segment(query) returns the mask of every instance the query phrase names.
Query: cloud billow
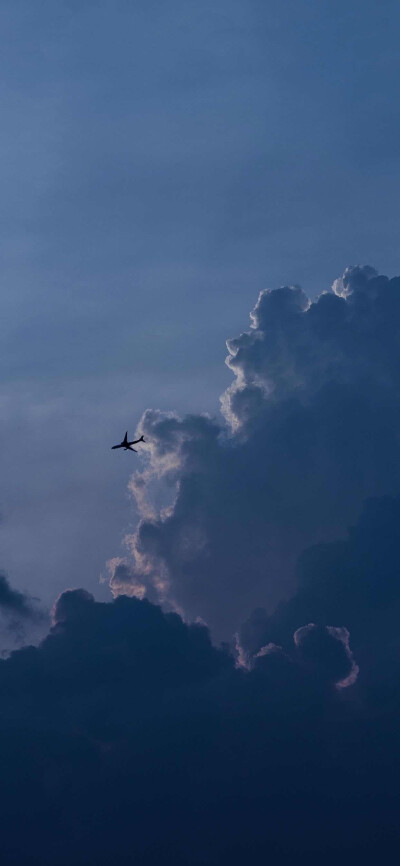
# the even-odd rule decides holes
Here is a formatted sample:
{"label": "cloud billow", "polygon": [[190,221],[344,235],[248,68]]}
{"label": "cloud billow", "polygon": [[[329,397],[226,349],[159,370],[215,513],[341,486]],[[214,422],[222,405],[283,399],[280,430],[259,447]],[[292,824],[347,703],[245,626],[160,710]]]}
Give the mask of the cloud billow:
{"label": "cloud billow", "polygon": [[294,863],[351,863],[362,854],[390,858],[398,841],[394,811],[400,756],[395,748],[400,704],[398,657],[389,634],[386,643],[386,670],[381,684],[391,683],[390,701],[377,702],[375,678],[366,676],[360,690],[356,660],[348,629],[308,622],[287,638],[281,628],[282,645],[270,641],[252,654],[247,665],[239,664],[226,648],[213,646],[207,628],[197,623],[188,625],[175,613],[167,613],[147,600],[120,596],[111,603],[96,602],[87,591],[67,590],[56,602],[50,634],[36,647],[22,648],[0,663],[0,733],[3,863],[18,865],[65,866],[71,862],[95,866],[113,862],[151,866],[217,864],[240,865],[247,856],[255,863],[265,862],[265,851],[272,866]]}
{"label": "cloud billow", "polygon": [[293,633],[309,622],[317,624],[319,630],[329,628],[332,623],[345,625],[345,644],[350,653],[346,631],[350,632],[350,645],[355,657],[350,674],[350,683],[356,675],[359,687],[367,688],[372,702],[380,704],[381,710],[386,702],[390,705],[400,676],[398,624],[400,616],[400,550],[399,541],[400,519],[400,498],[382,497],[366,501],[360,520],[346,533],[346,537],[337,541],[313,546],[302,553],[297,564],[297,587],[291,598],[279,604],[271,615],[263,607],[254,610],[238,631],[238,644],[242,658],[250,663],[264,645],[277,642],[284,648],[291,645]]}
{"label": "cloud billow", "polygon": [[130,484],[143,517],[134,536],[129,539],[124,573],[111,574],[111,587],[115,593],[146,594],[192,619],[199,617],[208,624],[216,637],[227,639],[256,608],[266,607],[269,612],[295,589],[295,565],[300,552],[313,544],[333,541],[357,520],[365,500],[372,496],[395,495],[400,492],[400,443],[398,435],[400,416],[400,279],[380,276],[370,267],[349,268],[330,290],[311,302],[297,286],[261,292],[252,316],[251,330],[228,342],[228,364],[236,379],[221,399],[225,423],[195,415],[182,418],[155,410],[145,412],[138,428],[148,442],[148,468],[134,476]]}
{"label": "cloud billow", "polygon": [[[400,662],[398,627],[400,612],[400,497],[398,487],[396,306],[398,285],[368,269],[350,269],[333,290],[311,303],[299,288],[262,293],[252,318],[254,328],[230,344],[230,360],[236,381],[223,398],[226,424],[201,416],[147,411],[141,420],[148,456],[147,466],[130,480],[142,517],[136,535],[128,540],[128,555],[109,561],[114,601],[98,602],[84,589],[68,589],[55,601],[51,630],[37,646],[26,646],[0,661],[0,739],[2,810],[2,862],[15,866],[102,866],[114,862],[128,866],[238,866],[245,862],[283,866],[299,863],[349,866],[357,860],[394,861],[399,842],[397,807],[399,770]],[[26,605],[7,583],[3,604]]]}
{"label": "cloud billow", "polygon": [[[345,852],[353,818],[342,801],[341,771],[334,770],[338,747],[351,735],[353,722],[336,686],[350,670],[348,646],[337,629],[317,630],[318,665],[315,656],[314,625],[297,633],[286,651],[276,646],[264,647],[247,670],[237,666],[226,649],[213,647],[205,626],[185,624],[176,613],[166,613],[147,601],[119,596],[113,603],[98,603],[84,590],[68,590],[56,602],[53,628],[38,647],[25,647],[0,663],[0,751],[2,759],[2,849],[5,863],[65,866],[69,861],[91,865],[111,862],[156,864],[241,862],[247,845],[256,859],[269,847],[271,863],[289,863],[296,852],[323,851],[327,837],[334,853]],[[350,783],[355,797],[362,785],[356,774]],[[291,816],[291,835],[285,831],[288,812]],[[379,758],[372,747],[369,757],[373,765]],[[335,822],[344,822],[338,834]],[[363,799],[368,804],[369,784]]]}

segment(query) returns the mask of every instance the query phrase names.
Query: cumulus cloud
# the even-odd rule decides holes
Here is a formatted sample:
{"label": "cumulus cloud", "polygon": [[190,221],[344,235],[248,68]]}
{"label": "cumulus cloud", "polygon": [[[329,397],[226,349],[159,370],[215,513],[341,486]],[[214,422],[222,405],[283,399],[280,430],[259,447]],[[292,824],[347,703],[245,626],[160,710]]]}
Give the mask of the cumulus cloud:
{"label": "cumulus cloud", "polygon": [[[108,562],[113,602],[98,602],[84,589],[69,589],[56,600],[50,632],[37,646],[24,647],[0,662],[0,755],[2,763],[2,859],[15,866],[66,866],[71,863],[158,866],[238,866],[244,862],[288,866],[294,862],[349,866],[356,859],[391,860],[398,845],[397,784],[400,762],[398,733],[400,710],[400,582],[399,398],[398,281],[380,277],[371,268],[352,268],[327,292],[312,303],[298,287],[260,293],[249,332],[230,342],[228,363],[236,379],[223,397],[224,420],[147,410],[139,425],[147,443],[145,468],[132,477],[130,487],[142,516],[136,533],[127,539],[127,553]],[[30,617],[31,602],[4,582],[0,584],[0,607]]]}
{"label": "cumulus cloud", "polygon": [[[288,653],[272,646],[257,654],[250,669],[242,670],[225,648],[215,648],[204,625],[186,623],[175,613],[166,613],[148,601],[120,596],[112,603],[99,603],[83,589],[65,591],[55,603],[53,628],[39,646],[18,650],[0,664],[0,750],[2,761],[2,850],[5,863],[63,866],[69,862],[97,865],[109,862],[159,864],[241,863],[248,845],[256,863],[268,846],[271,863],[289,862],[294,853],[323,850],[327,832],[332,851],[344,851],[351,822],[341,802],[341,780],[330,777],[328,792],[317,765],[322,760],[329,775],[338,743],[347,736],[348,714],[333,683],[348,673],[348,661],[341,633],[319,633],[318,646],[326,658],[315,665],[315,648],[308,639],[310,627],[296,634]],[[321,813],[321,798],[330,804],[330,814],[321,815],[321,827],[315,832],[315,811]],[[306,814],[295,805],[300,792],[308,801]],[[332,832],[337,820],[347,822],[343,833]],[[285,829],[288,811],[293,810],[290,836]]]}
{"label": "cumulus cloud", "polygon": [[[342,643],[341,657],[344,665],[342,685],[347,686],[357,681],[360,686],[369,690],[370,698],[382,707],[386,701],[390,705],[400,677],[400,641],[398,631],[400,612],[400,549],[399,540],[400,518],[400,497],[382,497],[368,500],[365,504],[360,520],[349,530],[345,538],[329,543],[312,546],[301,554],[297,567],[297,589],[291,598],[280,603],[272,614],[264,608],[256,608],[239,629],[237,639],[239,656],[248,665],[256,658],[261,648],[270,643],[281,645],[285,651],[291,645],[293,633],[297,642],[299,636],[309,655],[309,650],[315,648],[319,665],[325,657],[326,631]],[[340,662],[337,645],[331,644],[331,649],[335,648],[335,657]]]}
{"label": "cumulus cloud", "polygon": [[[191,619],[199,617],[210,626],[215,637],[227,639],[256,608],[266,608],[269,613],[295,590],[295,565],[302,550],[316,543],[328,543],[345,534],[348,525],[356,521],[367,497],[399,494],[400,488],[400,441],[398,435],[400,416],[400,278],[388,279],[369,267],[353,267],[312,302],[298,286],[262,291],[251,317],[251,329],[228,343],[228,365],[236,378],[222,398],[223,421],[194,415],[183,418],[153,410],[145,412],[138,429],[146,438],[147,466],[133,476],[130,486],[142,516],[135,535],[127,539],[127,559],[111,570],[111,588],[116,593],[144,594]],[[350,625],[335,617],[327,625]]]}
{"label": "cumulus cloud", "polygon": [[[175,612],[165,612],[145,599],[119,596],[111,603],[96,602],[87,591],[81,589],[65,591],[55,603],[51,632],[37,647],[24,647],[0,663],[0,752],[2,763],[2,855],[5,863],[62,866],[72,862],[103,866],[110,862],[129,864],[239,864],[251,856],[253,863],[264,862],[266,850],[272,866],[296,862],[349,864],[366,853],[388,859],[398,837],[394,807],[400,756],[395,748],[400,705],[399,676],[392,680],[391,702],[377,708],[374,683],[360,686],[348,629],[311,623],[298,627],[283,646],[271,642],[254,653],[250,665],[240,667],[226,647],[215,647],[205,626],[185,623]],[[393,655],[390,636],[385,647]]]}

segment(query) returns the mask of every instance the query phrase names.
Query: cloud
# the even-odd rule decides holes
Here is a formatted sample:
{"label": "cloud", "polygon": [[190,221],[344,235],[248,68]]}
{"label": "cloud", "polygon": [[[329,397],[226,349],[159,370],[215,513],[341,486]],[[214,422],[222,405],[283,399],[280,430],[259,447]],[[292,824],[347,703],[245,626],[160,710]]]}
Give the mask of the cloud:
{"label": "cloud", "polygon": [[211,627],[214,636],[228,640],[253,610],[262,607],[271,611],[295,590],[295,563],[303,550],[316,543],[328,543],[344,534],[348,525],[357,520],[366,497],[396,495],[400,490],[400,441],[397,434],[400,420],[400,344],[397,333],[400,314],[400,278],[388,279],[369,267],[348,268],[342,278],[312,302],[298,286],[262,292],[251,316],[251,329],[228,343],[228,365],[236,378],[222,398],[224,423],[200,414],[182,417],[149,409],[143,416],[138,429],[146,438],[147,467],[133,476],[130,486],[142,516],[137,532],[127,540],[126,571],[112,572],[112,592],[143,593],[192,619],[199,617]]}
{"label": "cloud", "polygon": [[360,689],[347,629],[309,624],[297,629],[286,647],[271,644],[258,650],[247,668],[239,667],[226,648],[213,646],[205,626],[185,623],[176,613],[167,613],[147,600],[120,596],[111,603],[96,602],[84,589],[63,592],[54,607],[54,623],[47,637],[36,647],[24,647],[0,663],[0,752],[2,763],[2,850],[5,863],[65,866],[69,862],[104,865],[108,862],[154,864],[242,863],[245,856],[262,863],[268,849],[270,864],[338,862],[349,864],[364,853],[388,857],[398,831],[393,809],[399,759],[395,746],[400,698],[397,676],[392,703],[377,712],[369,687]]}
{"label": "cloud", "polygon": [[310,665],[319,674],[333,682],[340,688],[345,688],[352,684],[356,681],[359,669],[353,658],[349,643],[350,635],[347,629],[329,626],[323,627],[311,623],[296,630],[293,637],[295,645],[305,663]]}
{"label": "cloud", "polygon": [[[287,814],[304,785],[303,767],[306,760],[316,787],[310,805],[316,807],[324,786],[311,761],[328,760],[329,749],[321,745],[321,718],[326,718],[325,734],[332,749],[345,734],[347,714],[332,683],[347,671],[341,634],[326,636],[338,652],[334,670],[330,661],[323,676],[299,633],[287,654],[277,647],[260,652],[249,670],[239,669],[226,649],[213,646],[205,626],[184,623],[179,616],[137,598],[119,597],[112,603],[99,603],[82,588],[64,592],[55,604],[53,627],[39,646],[22,648],[0,663],[0,751],[2,759],[3,861],[25,866],[28,862],[48,864],[121,862],[155,864],[241,862],[246,845],[259,858],[266,845],[281,858],[290,857],[299,845],[308,848],[301,836],[313,834],[311,812],[304,826],[295,809],[291,839],[284,830]],[[329,784],[338,818],[344,816],[335,781]],[[322,829],[312,843],[321,849]],[[344,845],[340,832],[333,850]],[[333,713],[338,730],[329,724]],[[24,833],[17,832],[23,820]]]}
{"label": "cloud", "polygon": [[[334,629],[334,635],[343,643],[342,662],[349,665],[348,674],[343,668],[343,676],[346,685],[355,681],[356,676],[361,687],[368,689],[381,708],[386,701],[390,705],[400,674],[398,624],[400,616],[400,587],[398,577],[400,570],[399,528],[400,524],[400,497],[382,497],[368,500],[365,504],[360,520],[349,530],[345,538],[326,544],[314,545],[301,554],[297,567],[297,590],[290,599],[280,603],[271,615],[263,608],[255,609],[240,628],[238,634],[239,656],[249,665],[265,644],[280,644],[285,650],[291,645],[293,633],[303,642],[306,636],[309,649],[315,647],[320,662],[324,657],[325,651],[320,639],[325,630],[332,634],[332,623],[342,624],[341,630]],[[348,642],[348,631],[351,636],[351,645],[356,661],[354,661]],[[313,623],[312,627],[307,626],[308,631],[304,631],[304,623]]]}
{"label": "cloud", "polygon": [[[398,628],[400,609],[400,496],[397,487],[398,458],[395,329],[388,320],[395,312],[396,284],[368,269],[351,269],[328,294],[311,303],[298,288],[262,294],[253,315],[253,328],[231,345],[230,358],[236,381],[224,398],[225,424],[203,416],[146,411],[139,426],[146,439],[147,464],[130,482],[142,516],[136,535],[127,540],[127,555],[109,561],[113,602],[98,602],[84,589],[68,589],[55,601],[52,627],[38,646],[24,647],[0,662],[0,755],[2,763],[2,854],[5,864],[50,866],[124,864],[194,866],[269,862],[274,866],[301,863],[351,866],[355,858],[391,861],[398,845],[397,790],[399,769],[400,663]],[[215,635],[227,636],[230,643],[217,644]]]}
{"label": "cloud", "polygon": [[0,574],[0,608],[2,612],[17,615],[24,618],[33,616],[33,609],[31,601],[28,596],[12,588],[7,578],[4,574]]}
{"label": "cloud", "polygon": [[34,625],[44,621],[45,617],[44,613],[37,604],[37,600],[24,593],[12,588],[7,578],[4,574],[0,573],[0,612],[8,630],[19,635],[23,633],[25,624]]}

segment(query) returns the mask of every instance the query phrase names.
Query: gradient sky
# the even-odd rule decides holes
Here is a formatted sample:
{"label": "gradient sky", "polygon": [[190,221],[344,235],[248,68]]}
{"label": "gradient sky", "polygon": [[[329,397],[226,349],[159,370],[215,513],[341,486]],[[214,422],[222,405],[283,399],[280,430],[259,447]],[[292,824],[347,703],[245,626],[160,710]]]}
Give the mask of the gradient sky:
{"label": "gradient sky", "polygon": [[348,264],[369,262],[390,275],[398,270],[399,115],[397,101],[400,60],[398,50],[399,11],[397,2],[318,2],[314,0],[202,2],[133,3],[129,0],[2,1],[0,5],[2,151],[0,165],[2,225],[2,461],[3,564],[16,583],[51,602],[61,589],[78,579],[99,594],[98,578],[106,559],[118,551],[121,537],[135,519],[125,494],[130,456],[110,454],[109,445],[135,426],[145,407],[218,412],[218,396],[232,380],[224,366],[225,340],[246,328],[250,311],[261,288],[300,283],[311,296],[327,288]]}

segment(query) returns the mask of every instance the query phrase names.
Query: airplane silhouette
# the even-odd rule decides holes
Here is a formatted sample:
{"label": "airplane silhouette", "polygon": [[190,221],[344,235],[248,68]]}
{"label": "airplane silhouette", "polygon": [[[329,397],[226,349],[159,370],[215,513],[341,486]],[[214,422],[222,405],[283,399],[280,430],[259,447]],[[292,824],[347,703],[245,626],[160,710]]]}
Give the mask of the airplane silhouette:
{"label": "airplane silhouette", "polygon": [[130,442],[128,440],[128,431],[126,431],[124,439],[120,444],[113,446],[112,445],[112,450],[116,449],[123,448],[126,450],[131,450],[136,452],[138,450],[131,447],[131,446],[140,442],[144,442],[145,441],[143,435],[137,440],[134,440]]}

